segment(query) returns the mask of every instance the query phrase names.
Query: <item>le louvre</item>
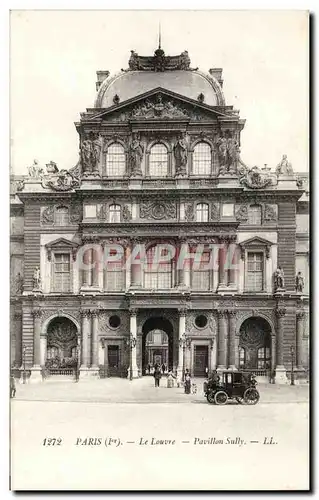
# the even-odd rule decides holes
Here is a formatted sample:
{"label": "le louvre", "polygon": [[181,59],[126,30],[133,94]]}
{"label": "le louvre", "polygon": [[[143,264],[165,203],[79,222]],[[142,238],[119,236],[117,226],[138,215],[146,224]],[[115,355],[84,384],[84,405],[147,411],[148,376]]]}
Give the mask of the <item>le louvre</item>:
{"label": "le louvre", "polygon": [[[296,380],[306,379],[308,367],[308,176],[289,162],[289,151],[283,151],[276,165],[262,165],[257,157],[255,165],[246,165],[240,153],[241,135],[245,122],[236,108],[224,101],[222,68],[212,68],[206,72],[192,66],[188,51],[169,57],[159,45],[152,56],[141,56],[132,50],[126,67],[113,76],[107,71],[97,71],[95,104],[80,114],[76,124],[80,147],[78,161],[67,170],[61,170],[53,160],[42,166],[36,160],[26,168],[25,176],[11,176],[11,365],[31,382],[46,382],[62,377],[72,377],[77,366],[80,380],[86,377],[126,377],[130,364],[133,378],[144,376],[156,364],[164,365],[179,375],[188,367],[192,376],[200,377],[213,370],[246,370],[269,382],[288,383],[293,358]],[[119,259],[105,259],[103,265],[95,265],[96,249],[113,247],[124,249]],[[199,264],[190,257],[186,266],[176,266],[176,257],[185,245],[190,255],[201,248]],[[150,265],[159,246],[174,249],[172,259],[161,259],[157,265]],[[144,258],[132,260],[130,266],[124,265],[138,244],[144,248]],[[207,266],[215,247],[217,251],[217,265]],[[224,265],[231,246],[231,266]]]}

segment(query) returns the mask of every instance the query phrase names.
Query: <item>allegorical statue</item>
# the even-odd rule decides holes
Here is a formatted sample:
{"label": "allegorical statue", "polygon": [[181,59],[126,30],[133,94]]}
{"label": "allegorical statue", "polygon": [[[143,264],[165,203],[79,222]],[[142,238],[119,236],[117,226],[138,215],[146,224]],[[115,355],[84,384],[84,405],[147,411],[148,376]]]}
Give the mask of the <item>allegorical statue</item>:
{"label": "allegorical statue", "polygon": [[303,277],[301,272],[300,271],[297,273],[295,286],[297,294],[298,293],[302,293],[304,289],[304,277]]}
{"label": "allegorical statue", "polygon": [[131,55],[128,63],[130,71],[131,70],[138,70],[139,68],[139,61],[137,52],[133,50],[131,50]]}
{"label": "allegorical statue", "polygon": [[91,163],[91,141],[87,139],[82,142],[81,147],[81,156],[83,172],[91,172],[92,168]]}
{"label": "allegorical statue", "polygon": [[130,175],[138,175],[138,176],[142,175],[141,165],[144,153],[144,147],[139,138],[137,134],[133,134],[133,139],[130,145],[129,150]]}
{"label": "allegorical statue", "polygon": [[97,137],[96,139],[92,141],[91,161],[92,165],[92,170],[94,171],[98,171],[98,167],[100,158],[101,148],[101,144],[100,137]]}
{"label": "allegorical statue", "polygon": [[280,267],[278,267],[275,273],[274,278],[275,286],[275,290],[283,290],[285,285],[284,282],[284,272],[282,268]]}
{"label": "allegorical statue", "polygon": [[20,272],[19,272],[16,277],[15,282],[15,292],[18,296],[19,295],[23,293],[23,285],[24,283],[23,278]]}
{"label": "allegorical statue", "polygon": [[174,146],[174,153],[176,169],[176,174],[179,175],[185,175],[186,173],[187,157],[188,159],[187,144],[185,139],[186,138],[181,135]]}
{"label": "allegorical statue", "polygon": [[100,137],[96,137],[95,139],[91,138],[92,139],[86,139],[82,142],[81,147],[81,154],[82,168],[84,173],[93,173],[98,171],[98,168],[101,150],[101,144]]}
{"label": "allegorical statue", "polygon": [[216,143],[218,150],[218,154],[220,166],[222,170],[225,170],[227,163],[227,149],[228,145],[227,140],[223,132]]}
{"label": "allegorical statue", "polygon": [[33,289],[37,289],[37,290],[41,288],[41,279],[40,268],[37,266],[34,271],[33,278]]}
{"label": "allegorical statue", "polygon": [[190,58],[187,50],[186,50],[182,52],[180,56],[180,69],[183,70],[188,70],[190,67]]}
{"label": "allegorical statue", "polygon": [[236,172],[237,166],[237,162],[239,159],[239,155],[240,151],[239,149],[239,145],[237,141],[234,137],[229,137],[227,140],[227,153],[228,157],[229,171]]}
{"label": "allegorical statue", "polygon": [[276,170],[276,174],[279,175],[286,175],[290,176],[293,175],[293,170],[291,164],[292,163],[289,163],[287,159],[287,155],[283,155],[281,162],[277,165]]}
{"label": "allegorical statue", "polygon": [[34,165],[29,166],[28,169],[28,173],[29,177],[34,178],[38,178],[42,176],[44,174],[43,169],[43,168],[39,166],[38,161],[39,160],[34,159],[33,164]]}

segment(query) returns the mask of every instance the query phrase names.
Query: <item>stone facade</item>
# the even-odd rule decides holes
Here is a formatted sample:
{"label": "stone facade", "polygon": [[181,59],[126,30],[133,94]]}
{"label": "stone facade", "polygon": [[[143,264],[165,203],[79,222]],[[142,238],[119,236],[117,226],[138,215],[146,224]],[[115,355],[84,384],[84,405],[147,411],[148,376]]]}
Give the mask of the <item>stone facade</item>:
{"label": "stone facade", "polygon": [[[44,374],[78,366],[80,376],[123,375],[129,367],[133,378],[145,373],[146,336],[151,331],[160,330],[168,335],[168,366],[179,373],[187,366],[195,376],[202,376],[207,369],[246,369],[278,382],[287,382],[293,360],[296,379],[306,379],[308,367],[308,238],[307,219],[309,214],[308,179],[305,174],[294,174],[285,156],[276,168],[246,167],[240,156],[240,135],[245,123],[233,107],[225,104],[220,70],[216,80],[213,69],[208,76],[191,68],[185,54],[172,59],[164,57],[165,64],[157,66],[158,60],[133,55],[128,69],[117,77],[117,93],[112,97],[114,78],[102,71],[105,81],[99,81],[96,107],[87,109],[75,125],[80,137],[80,156],[75,168],[62,171],[52,162],[42,169],[35,163],[29,170],[29,175],[11,178],[11,362],[17,369],[27,370],[31,381],[41,380]],[[141,263],[126,265],[138,245],[142,245],[147,253],[156,245],[169,245],[176,254],[202,246],[206,255],[213,251],[212,246],[219,245],[217,265],[206,271],[197,270],[193,263],[179,270],[174,259],[160,271],[151,274]],[[161,74],[161,83],[173,71],[179,72],[180,82],[191,73],[194,82],[203,78],[211,93],[205,104],[205,95],[199,87],[197,100],[176,91],[155,87],[123,101],[128,71],[131,79],[147,77],[153,64]],[[123,249],[124,267],[97,265],[83,269],[83,248],[94,248],[86,253],[87,264],[94,261],[97,252],[116,245]],[[223,264],[223,259],[230,247],[234,248],[231,269]],[[57,359],[64,359],[66,364],[54,365]],[[100,103],[110,101],[112,105],[103,108]]]}

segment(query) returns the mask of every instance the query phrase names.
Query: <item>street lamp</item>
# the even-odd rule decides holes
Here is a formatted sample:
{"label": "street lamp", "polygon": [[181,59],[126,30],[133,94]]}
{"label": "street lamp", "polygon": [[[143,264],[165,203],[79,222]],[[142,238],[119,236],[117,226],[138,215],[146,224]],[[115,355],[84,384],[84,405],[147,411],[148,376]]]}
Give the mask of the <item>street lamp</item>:
{"label": "street lamp", "polygon": [[180,347],[182,347],[183,351],[183,362],[182,375],[182,379],[184,382],[185,368],[185,349],[190,347],[191,343],[191,339],[185,335],[185,332],[181,337],[179,343]]}
{"label": "street lamp", "polygon": [[295,385],[294,372],[294,356],[295,352],[294,347],[292,344],[290,348],[291,354],[291,380],[290,385]]}
{"label": "street lamp", "polygon": [[23,384],[27,383],[26,382],[26,352],[27,348],[25,344],[24,343],[22,347],[23,357]]}
{"label": "street lamp", "polygon": [[130,335],[128,339],[125,339],[125,344],[128,348],[129,346],[130,358],[130,380],[133,380],[133,375],[132,356],[132,349],[136,347],[136,339],[131,332]]}

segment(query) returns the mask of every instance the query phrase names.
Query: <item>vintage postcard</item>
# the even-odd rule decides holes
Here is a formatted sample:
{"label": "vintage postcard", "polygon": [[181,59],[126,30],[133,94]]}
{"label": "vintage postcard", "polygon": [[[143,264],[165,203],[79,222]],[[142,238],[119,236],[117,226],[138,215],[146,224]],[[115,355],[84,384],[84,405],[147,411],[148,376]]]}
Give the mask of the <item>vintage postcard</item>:
{"label": "vintage postcard", "polygon": [[309,487],[309,167],[308,162],[309,16],[307,11],[110,11],[14,10],[10,17],[11,170],[10,175],[10,346],[11,490],[86,490],[123,491],[150,490],[247,491],[252,490],[307,491]]}

